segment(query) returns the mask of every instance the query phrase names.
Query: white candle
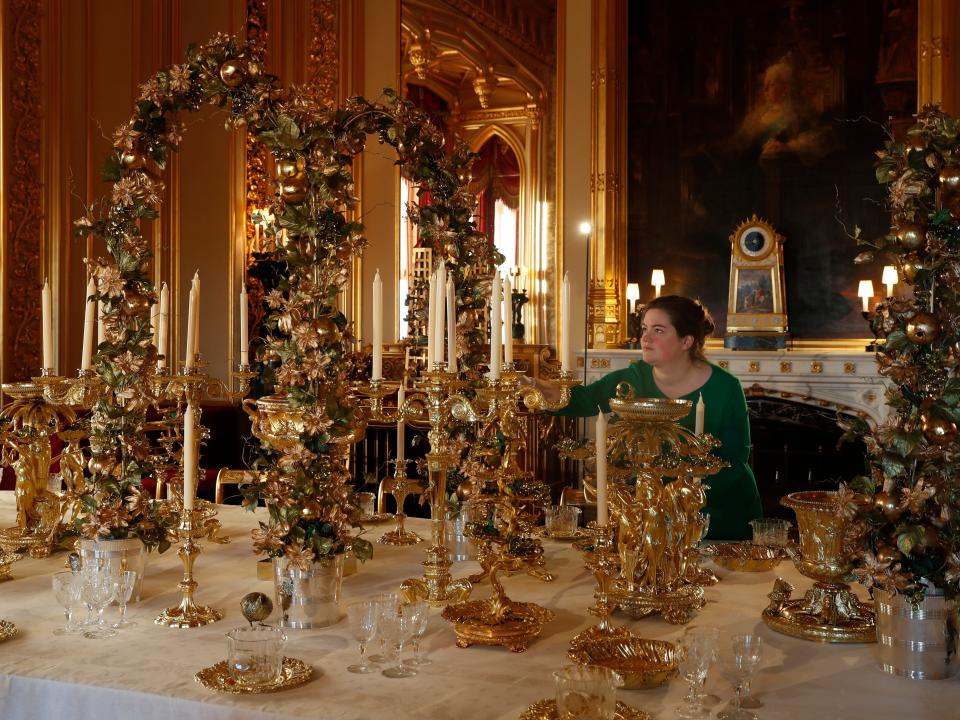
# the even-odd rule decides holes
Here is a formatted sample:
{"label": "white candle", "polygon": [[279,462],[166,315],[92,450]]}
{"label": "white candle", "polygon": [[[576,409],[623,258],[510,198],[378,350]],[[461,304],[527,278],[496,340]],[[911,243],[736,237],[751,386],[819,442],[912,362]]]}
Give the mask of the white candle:
{"label": "white candle", "polygon": [[606,453],[607,423],[605,415],[600,411],[597,418],[595,431],[596,479],[597,503],[597,525],[605,526],[608,522],[607,477],[607,457]]}
{"label": "white candle", "polygon": [[704,426],[705,406],[702,394],[701,392],[695,409],[695,435],[700,436],[704,430]]}
{"label": "white candle", "polygon": [[184,478],[183,489],[183,506],[186,511],[194,510],[194,500],[196,485],[197,453],[194,405],[189,403],[183,417],[184,428],[183,443],[183,474]]}
{"label": "white candle", "polygon": [[444,352],[445,310],[446,278],[447,278],[445,261],[441,261],[438,266],[436,299],[437,298],[435,321],[435,339],[434,346],[436,354],[433,362],[442,364],[444,361]]}
{"label": "white candle", "polygon": [[187,314],[188,324],[186,336],[186,347],[185,366],[188,371],[193,368],[195,357],[195,346],[196,336],[194,331],[195,315],[194,308],[196,300],[195,290],[191,288],[189,295],[188,313]]}
{"label": "white candle", "polygon": [[192,287],[195,294],[195,300],[193,308],[194,315],[193,320],[193,344],[194,354],[200,354],[200,283],[199,272],[197,269],[192,282]]}
{"label": "white candle", "polygon": [[489,375],[492,380],[498,380],[500,375],[502,346],[501,301],[500,297],[501,281],[499,271],[497,271],[492,282],[490,302],[490,344]]}
{"label": "white candle", "polygon": [[373,314],[372,321],[373,325],[372,336],[373,351],[371,380],[376,381],[382,380],[383,336],[382,328],[383,318],[382,280],[377,268],[373,281]]}
{"label": "white candle", "polygon": [[561,371],[566,372],[572,372],[572,362],[570,352],[571,347],[570,343],[571,337],[571,311],[570,284],[568,274],[565,272],[562,285],[561,298],[561,326],[560,353]]}
{"label": "white candle", "polygon": [[456,291],[452,276],[448,277],[446,283],[446,310],[447,332],[447,369],[449,373],[457,373],[456,332],[456,322],[457,318],[456,307]]}
{"label": "white candle", "polygon": [[42,354],[43,368],[53,369],[53,345],[52,322],[52,303],[51,292],[48,279],[45,279],[41,294],[42,306]]}
{"label": "white candle", "polygon": [[160,367],[166,367],[166,361],[168,340],[169,318],[169,291],[165,282],[161,284],[160,301],[159,325],[157,350],[160,357],[159,360]]}
{"label": "white candle", "polygon": [[434,317],[437,300],[437,273],[435,269],[430,278],[429,285],[428,304],[426,316],[427,316],[427,323],[426,332],[428,344],[427,361],[427,370],[432,371],[436,353],[434,345],[434,328],[435,322]]}
{"label": "white candle", "polygon": [[405,460],[405,421],[399,411],[402,407],[405,401],[405,388],[402,382],[398,392],[398,400],[397,443],[397,461],[401,463]]}
{"label": "white candle", "polygon": [[248,301],[248,297],[245,284],[243,284],[241,288],[239,304],[240,314],[240,364],[243,366],[249,366],[248,312],[249,310]]}
{"label": "white candle", "polygon": [[81,370],[87,371],[91,368],[96,321],[96,300],[91,297],[96,294],[96,286],[92,276],[88,282],[86,287],[85,308],[81,366]]}
{"label": "white candle", "polygon": [[509,276],[504,279],[503,288],[503,321],[504,363],[508,366],[512,365],[513,361],[512,317],[512,283]]}

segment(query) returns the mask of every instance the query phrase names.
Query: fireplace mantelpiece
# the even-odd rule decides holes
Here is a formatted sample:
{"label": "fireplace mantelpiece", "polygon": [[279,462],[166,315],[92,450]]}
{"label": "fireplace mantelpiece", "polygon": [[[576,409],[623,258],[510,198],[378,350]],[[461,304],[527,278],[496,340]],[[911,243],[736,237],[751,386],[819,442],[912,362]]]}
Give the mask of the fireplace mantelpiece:
{"label": "fireplace mantelpiece", "polygon": [[[794,349],[759,351],[739,351],[707,347],[707,359],[731,372],[741,380],[746,394],[787,399],[834,409],[863,417],[873,424],[884,422],[889,411],[883,395],[890,382],[878,375],[875,354],[851,349]],[[587,381],[591,382],[614,370],[624,368],[632,361],[641,357],[640,350],[592,349],[587,351]],[[583,369],[583,351],[578,354],[577,365]]]}

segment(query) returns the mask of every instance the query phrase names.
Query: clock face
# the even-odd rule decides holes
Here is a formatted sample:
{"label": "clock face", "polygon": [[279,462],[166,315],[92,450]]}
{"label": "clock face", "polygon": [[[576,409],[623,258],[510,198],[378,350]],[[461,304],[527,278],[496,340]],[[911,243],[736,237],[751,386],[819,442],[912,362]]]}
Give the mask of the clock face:
{"label": "clock face", "polygon": [[739,244],[741,252],[746,256],[756,258],[764,255],[768,253],[771,247],[771,242],[770,237],[766,230],[760,227],[755,226],[747,229],[741,234]]}

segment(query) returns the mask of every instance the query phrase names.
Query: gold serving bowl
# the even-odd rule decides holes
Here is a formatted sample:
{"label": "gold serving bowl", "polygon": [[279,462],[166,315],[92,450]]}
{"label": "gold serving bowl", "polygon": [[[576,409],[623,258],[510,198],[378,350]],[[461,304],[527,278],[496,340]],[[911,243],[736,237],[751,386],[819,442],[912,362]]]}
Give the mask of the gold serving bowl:
{"label": "gold serving bowl", "polygon": [[617,398],[609,400],[610,409],[626,420],[649,422],[674,422],[688,415],[692,406],[691,400],[684,400],[648,398],[624,399]]}
{"label": "gold serving bowl", "polygon": [[752,572],[760,572],[769,571],[779,564],[786,554],[783,548],[743,542],[711,545],[704,546],[702,550],[703,554],[711,558],[720,566],[733,571]]}
{"label": "gold serving bowl", "polygon": [[603,637],[592,640],[586,640],[570,648],[568,652],[568,657],[579,664],[596,665],[614,670],[622,676],[624,682],[623,689],[643,689],[661,686],[677,674],[678,660],[676,646],[671,642],[635,637]]}

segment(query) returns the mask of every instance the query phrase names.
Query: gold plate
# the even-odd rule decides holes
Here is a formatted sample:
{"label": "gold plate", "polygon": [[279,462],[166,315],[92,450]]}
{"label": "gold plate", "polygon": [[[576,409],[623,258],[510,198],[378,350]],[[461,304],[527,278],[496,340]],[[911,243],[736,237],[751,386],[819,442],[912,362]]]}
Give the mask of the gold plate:
{"label": "gold plate", "polygon": [[[555,700],[547,699],[536,702],[530,706],[520,715],[519,720],[559,720]],[[652,716],[642,710],[617,702],[616,707],[615,720],[652,720]]]}
{"label": "gold plate", "polygon": [[580,540],[584,538],[588,538],[592,539],[593,536],[582,528],[578,528],[571,534],[555,534],[549,532],[544,528],[541,534],[542,538],[565,542]]}
{"label": "gold plate", "polygon": [[720,566],[733,571],[752,572],[763,572],[771,570],[779,564],[786,555],[784,548],[762,545],[757,545],[747,542],[739,543],[723,543],[705,546],[700,550],[704,556],[708,557]]}
{"label": "gold plate", "polygon": [[0,620],[0,642],[6,641],[15,637],[19,634],[19,628],[12,622],[5,620]]}
{"label": "gold plate", "polygon": [[284,656],[282,669],[280,678],[276,682],[254,687],[249,687],[238,685],[229,674],[226,661],[222,661],[195,674],[195,681],[207,688],[218,692],[238,694],[258,694],[275,692],[296,687],[309,681],[314,676],[314,668],[298,659]]}
{"label": "gold plate", "polygon": [[363,523],[377,524],[389,521],[394,519],[393,515],[389,513],[374,513],[376,514],[362,516],[360,520]]}
{"label": "gold plate", "polygon": [[623,688],[629,690],[659,687],[678,674],[676,646],[671,642],[634,637],[607,637],[579,643],[568,651],[568,658],[581,665],[594,665],[615,670],[624,680]]}
{"label": "gold plate", "polygon": [[836,625],[817,622],[816,618],[803,612],[806,605],[806,598],[785,601],[779,612],[767,607],[762,613],[762,619],[773,630],[792,637],[819,642],[842,643],[870,643],[877,642],[877,632],[873,621],[858,620]]}

